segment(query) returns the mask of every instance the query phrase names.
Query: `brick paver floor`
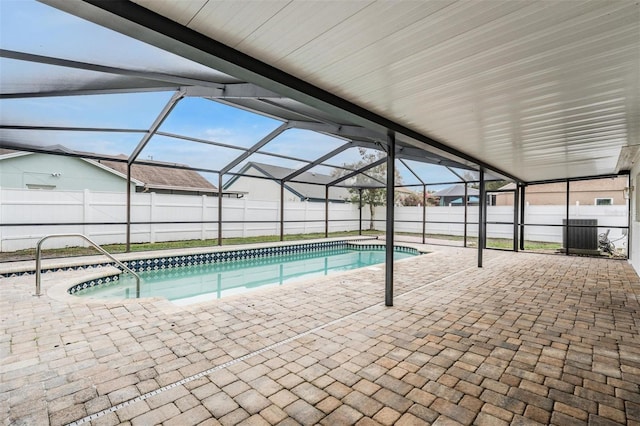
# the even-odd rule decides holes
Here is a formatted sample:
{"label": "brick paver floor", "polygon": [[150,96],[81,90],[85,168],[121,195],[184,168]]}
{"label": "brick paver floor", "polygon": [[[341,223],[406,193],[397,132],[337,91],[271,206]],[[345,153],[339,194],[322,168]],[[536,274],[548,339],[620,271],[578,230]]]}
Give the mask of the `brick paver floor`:
{"label": "brick paver floor", "polygon": [[59,272],[44,274],[43,297],[33,297],[34,277],[0,278],[0,413],[4,424],[185,425],[303,425],[536,424],[640,425],[640,280],[626,261],[491,251],[486,251],[484,268],[476,268],[476,250],[450,247],[432,247],[434,253],[396,263],[394,307],[384,307],[384,267],[374,267],[180,308],[158,298],[119,302],[87,302],[56,296],[54,289],[78,279],[79,272]]}

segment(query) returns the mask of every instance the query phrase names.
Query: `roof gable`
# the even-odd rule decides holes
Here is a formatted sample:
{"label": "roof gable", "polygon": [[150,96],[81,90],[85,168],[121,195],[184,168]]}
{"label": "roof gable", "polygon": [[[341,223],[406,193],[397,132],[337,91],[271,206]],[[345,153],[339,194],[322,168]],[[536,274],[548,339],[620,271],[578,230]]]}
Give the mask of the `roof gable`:
{"label": "roof gable", "polygon": [[[307,199],[318,200],[325,198],[325,186],[336,178],[327,175],[309,172],[305,172],[297,177],[300,182],[294,180],[285,182],[285,188],[303,200]],[[240,176],[251,177],[250,170],[252,169],[264,176],[278,181],[296,171],[295,169],[254,162],[248,162],[245,166],[222,187],[227,190]],[[332,187],[333,191],[330,192],[330,200],[335,201],[343,201],[349,197],[348,189],[340,187]],[[337,190],[340,194],[335,194]]]}
{"label": "roof gable", "polygon": [[[136,164],[134,163],[131,168],[131,176],[132,182],[139,186],[143,186],[149,188],[165,188],[179,190],[198,190],[217,191],[217,187],[212,184],[196,171],[175,168],[163,167],[159,165],[143,164]],[[92,165],[115,175],[123,179],[127,179],[127,163],[113,160],[106,160],[102,159],[98,160],[80,157],[80,159]],[[35,154],[34,153],[0,148],[0,160]],[[60,145],[52,146],[57,151],[68,153],[74,152]],[[79,153],[94,157],[94,153],[87,152],[85,153]],[[122,154],[117,157],[127,160],[126,156]]]}

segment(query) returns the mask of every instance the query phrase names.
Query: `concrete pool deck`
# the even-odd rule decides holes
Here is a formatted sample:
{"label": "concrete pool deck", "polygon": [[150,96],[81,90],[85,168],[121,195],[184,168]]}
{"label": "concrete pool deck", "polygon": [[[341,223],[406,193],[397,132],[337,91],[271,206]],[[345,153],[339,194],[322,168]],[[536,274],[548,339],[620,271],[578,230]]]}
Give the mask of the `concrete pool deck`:
{"label": "concrete pool deck", "polygon": [[640,425],[640,279],[626,261],[492,251],[485,251],[484,268],[477,269],[475,249],[435,246],[432,253],[395,263],[395,307],[384,307],[384,267],[372,267],[181,308],[159,298],[117,302],[79,301],[57,297],[54,290],[86,273],[78,270],[43,274],[43,297],[34,297],[34,276],[0,278],[0,410],[4,424],[185,425],[356,424],[360,425],[477,424]]}

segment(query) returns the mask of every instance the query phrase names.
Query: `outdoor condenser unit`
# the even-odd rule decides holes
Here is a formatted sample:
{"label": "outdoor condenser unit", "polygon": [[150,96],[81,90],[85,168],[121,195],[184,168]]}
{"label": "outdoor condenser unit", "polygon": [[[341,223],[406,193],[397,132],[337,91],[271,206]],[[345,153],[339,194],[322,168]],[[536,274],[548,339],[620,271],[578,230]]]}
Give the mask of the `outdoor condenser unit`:
{"label": "outdoor condenser unit", "polygon": [[[569,248],[570,253],[598,254],[598,236],[597,219],[569,219],[569,225],[568,238],[566,227],[563,228],[563,248]],[[563,218],[563,225],[566,226],[567,222],[567,220]]]}

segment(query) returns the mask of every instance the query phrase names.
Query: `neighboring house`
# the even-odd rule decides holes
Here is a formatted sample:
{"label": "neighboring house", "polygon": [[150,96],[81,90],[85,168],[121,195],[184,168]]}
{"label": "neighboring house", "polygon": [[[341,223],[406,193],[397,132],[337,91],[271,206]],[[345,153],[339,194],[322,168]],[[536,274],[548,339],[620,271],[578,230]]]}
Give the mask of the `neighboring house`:
{"label": "neighboring house", "polygon": [[[0,188],[22,188],[38,190],[81,190],[88,189],[93,191],[126,192],[126,163],[107,160],[94,160],[86,158],[35,153],[0,149]],[[198,173],[191,170],[177,169],[148,165],[134,165],[131,169],[131,185],[133,191],[198,195],[218,195],[218,189]],[[66,151],[65,147],[60,147],[60,151]]]}
{"label": "neighboring house", "polygon": [[[254,162],[249,162],[238,172],[239,174],[257,176],[263,178],[253,178],[249,176],[241,176],[237,175],[230,179],[223,187],[225,191],[229,190],[246,193],[245,198],[253,200],[279,201],[281,188],[279,180],[296,171],[297,170]],[[305,172],[293,180],[316,183],[304,183],[293,181],[286,182],[284,186],[284,201],[298,201],[325,202],[325,185],[337,178],[327,175],[309,172]],[[352,197],[347,188],[337,187],[331,187],[329,193],[329,201],[343,203]]]}
{"label": "neighboring house", "polygon": [[[613,178],[595,179],[570,182],[570,197],[569,204],[574,205],[577,203],[581,205],[625,205],[627,200],[625,197],[625,188],[629,186],[627,176],[621,176]],[[553,183],[525,186],[525,201],[531,205],[565,205],[566,201],[566,182]],[[513,205],[513,197],[511,193],[505,194],[495,193],[496,205]],[[514,183],[510,183],[499,189],[504,190],[512,190],[516,187]]]}
{"label": "neighboring house", "polygon": [[[464,205],[465,185],[463,184],[456,184],[434,193],[432,195],[439,198],[439,206],[459,206]],[[467,187],[467,205],[478,205],[479,193],[478,189]]]}

